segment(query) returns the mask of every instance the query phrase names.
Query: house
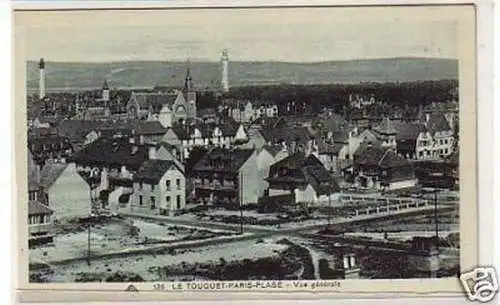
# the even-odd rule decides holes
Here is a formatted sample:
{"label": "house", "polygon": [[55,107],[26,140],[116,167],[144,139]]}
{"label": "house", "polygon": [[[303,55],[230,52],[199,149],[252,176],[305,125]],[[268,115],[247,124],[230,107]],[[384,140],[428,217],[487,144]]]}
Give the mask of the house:
{"label": "house", "polygon": [[381,147],[391,149],[395,151],[397,146],[396,139],[397,131],[394,127],[392,122],[390,118],[386,117],[381,123],[373,127],[372,130],[376,136],[377,140],[381,142]]}
{"label": "house", "polygon": [[175,162],[178,167],[184,172],[184,165],[181,161],[181,153],[178,147],[175,146],[168,143],[163,142],[153,146],[149,146],[149,159],[167,160]]}
{"label": "house", "polygon": [[325,115],[316,118],[312,121],[312,125],[313,129],[317,132],[318,136],[328,142],[332,139],[333,133],[347,131],[349,127],[347,122],[341,115],[330,112]]}
{"label": "house", "polygon": [[364,97],[358,94],[353,95],[351,93],[349,96],[349,102],[350,106],[354,108],[361,109],[368,106],[373,105],[377,102],[376,101],[373,95],[369,97]]}
{"label": "house", "polygon": [[396,140],[397,146],[397,153],[407,159],[416,159],[423,156],[425,150],[428,145],[425,141],[429,141],[430,145],[430,136],[427,132],[424,124],[418,123],[402,121],[397,121],[392,123],[397,132]]}
{"label": "house", "polygon": [[281,145],[287,148],[290,154],[294,154],[295,152],[300,151],[309,153],[312,152],[313,148],[316,144],[316,136],[313,129],[304,126],[298,127],[290,127],[286,126],[286,127],[277,128],[268,130],[269,129],[264,129],[260,131],[260,132],[268,145]]}
{"label": "house", "polygon": [[107,211],[107,203],[103,195],[103,191],[109,194],[119,187],[125,188],[125,193],[132,190],[133,182],[133,175],[149,157],[150,152],[149,147],[142,145],[136,143],[134,138],[110,138],[102,137],[89,145],[76,154],[72,159],[77,165],[78,170],[89,182],[91,190],[93,206],[99,211]]}
{"label": "house", "polygon": [[161,91],[155,92],[132,92],[129,101],[127,102],[126,109],[130,117],[153,120],[157,120],[165,127],[170,127],[177,122],[183,122],[187,120],[196,118],[196,101],[197,94],[193,87],[189,67],[186,73],[184,90],[174,90],[166,92]]}
{"label": "house", "polygon": [[194,184],[196,198],[204,204],[218,204],[230,207],[238,207],[239,205],[256,204],[260,194],[264,193],[260,179],[262,174],[265,170],[262,166],[266,161],[259,161],[259,155],[256,150],[248,149],[231,149],[216,147],[211,149],[201,157],[197,163],[192,167],[192,177]]}
{"label": "house", "polygon": [[135,213],[162,215],[169,215],[176,211],[184,208],[186,204],[186,184],[183,170],[177,166],[175,162],[168,160],[159,160],[158,159],[145,161],[134,176],[133,194],[130,206],[131,211]]}
{"label": "house", "polygon": [[50,134],[45,135],[29,133],[28,136],[28,148],[31,152],[33,154],[33,158],[36,163],[42,165],[49,161],[60,160],[64,160],[71,156],[73,152],[73,148],[70,141],[67,137],[62,137],[58,135]]}
{"label": "house", "polygon": [[425,124],[426,128],[433,141],[432,145],[431,154],[435,157],[446,157],[452,155],[455,144],[454,133],[452,128],[446,118],[443,114],[433,114],[429,116],[428,115]]}
{"label": "house", "polygon": [[59,136],[63,137],[68,138],[74,150],[77,151],[96,140],[100,137],[98,126],[95,121],[87,120],[63,120],[57,128],[57,132]]}
{"label": "house", "polygon": [[168,130],[162,141],[180,147],[182,156],[181,160],[187,159],[193,147],[199,146],[206,147],[217,146],[226,148],[238,143],[244,143],[249,140],[246,132],[242,125],[237,123],[233,119],[220,120],[218,124],[195,124],[191,125],[187,124],[177,124]]}
{"label": "house", "polygon": [[90,214],[91,204],[91,199],[90,188],[86,181],[78,172],[75,163],[47,163],[42,169],[40,173],[40,186],[42,190],[42,195],[50,208],[54,211],[54,218],[58,220],[81,217],[85,217]]}
{"label": "house", "polygon": [[28,243],[30,247],[32,246],[44,244],[52,242],[54,237],[53,230],[52,216],[54,212],[52,209],[36,200],[28,200],[28,235],[29,233]]}
{"label": "house", "polygon": [[227,99],[222,101],[221,106],[221,111],[228,116],[233,118],[235,121],[247,123],[263,117],[277,117],[279,109],[277,104],[271,101],[263,101],[257,100],[253,101],[247,100],[243,100]]}
{"label": "house", "polygon": [[134,127],[132,132],[135,136],[139,144],[151,144],[155,145],[158,143],[160,143],[167,132],[168,129],[162,125],[159,121],[139,121]]}
{"label": "house", "polygon": [[267,180],[269,187],[265,201],[270,202],[279,202],[285,204],[314,204],[322,202],[328,202],[332,200],[337,200],[340,192],[340,188],[331,174],[326,170],[321,162],[313,154],[307,155],[301,152],[298,152],[282,160],[275,163],[271,166]]}
{"label": "house", "polygon": [[355,184],[363,188],[382,190],[391,190],[414,187],[418,181],[415,177],[415,171],[413,166],[409,161],[395,153],[392,149],[375,146],[370,143],[363,143],[356,152],[354,157],[353,172],[355,179]]}

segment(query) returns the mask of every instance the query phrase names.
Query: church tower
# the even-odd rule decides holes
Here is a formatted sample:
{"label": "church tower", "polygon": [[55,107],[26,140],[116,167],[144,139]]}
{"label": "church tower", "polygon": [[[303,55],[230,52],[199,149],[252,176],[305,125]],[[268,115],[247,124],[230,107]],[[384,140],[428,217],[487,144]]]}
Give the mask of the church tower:
{"label": "church tower", "polygon": [[197,95],[193,85],[193,81],[191,76],[190,67],[190,63],[188,60],[187,64],[185,80],[184,87],[184,95],[186,100],[188,104],[187,114],[188,118],[195,118],[196,116],[197,111],[196,106]]}
{"label": "church tower", "polygon": [[222,52],[221,60],[221,64],[222,74],[221,83],[222,91],[225,93],[229,92],[229,86],[228,67],[229,61],[227,49]]}
{"label": "church tower", "polygon": [[40,100],[44,99],[46,94],[45,91],[45,63],[43,58],[41,58],[39,64],[39,96]]}

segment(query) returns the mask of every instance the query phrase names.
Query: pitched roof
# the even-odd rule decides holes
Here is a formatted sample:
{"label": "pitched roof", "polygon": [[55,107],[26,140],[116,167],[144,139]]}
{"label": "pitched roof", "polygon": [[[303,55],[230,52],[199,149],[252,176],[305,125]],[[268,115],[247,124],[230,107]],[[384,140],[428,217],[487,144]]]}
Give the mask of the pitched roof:
{"label": "pitched roof", "polygon": [[330,144],[326,143],[323,141],[318,141],[317,145],[319,154],[325,154],[334,155],[338,155],[338,154],[344,145],[339,143]]}
{"label": "pitched roof", "polygon": [[396,136],[397,140],[415,140],[419,137],[418,136],[420,133],[425,131],[425,127],[423,124],[406,122],[402,121],[396,121],[392,123],[397,132]]}
{"label": "pitched roof", "polygon": [[172,105],[176,101],[179,94],[178,92],[174,93],[157,93],[139,92],[135,92],[131,94],[131,99],[135,99],[141,109],[148,109],[152,108],[156,112],[160,111],[163,105]]}
{"label": "pitched roof", "polygon": [[157,184],[167,171],[173,167],[174,168],[182,172],[184,171],[177,166],[175,162],[170,160],[158,160],[148,160],[143,163],[137,172],[134,177],[134,181],[141,181],[153,183]]}
{"label": "pitched roof", "polygon": [[138,169],[144,161],[148,159],[148,150],[145,146],[129,143],[128,138],[118,138],[114,139],[100,138],[87,146],[76,154],[73,159],[76,163],[98,165],[128,166],[134,169]]}
{"label": "pitched roof", "polygon": [[443,114],[431,114],[427,123],[427,128],[429,132],[433,135],[438,132],[448,131],[452,130],[451,129],[449,122],[448,122]]}
{"label": "pitched roof", "polygon": [[40,215],[53,214],[54,212],[53,210],[46,206],[35,200],[30,200],[28,203],[28,214],[29,216],[36,215]]}
{"label": "pitched roof", "polygon": [[137,134],[146,135],[157,135],[164,134],[166,133],[168,129],[163,126],[159,121],[139,121],[135,127],[134,129]]}
{"label": "pitched roof", "polygon": [[284,148],[279,145],[270,145],[266,144],[261,148],[267,150],[273,157],[277,155],[277,154],[283,150],[283,149]]}
{"label": "pitched roof", "polygon": [[96,121],[86,120],[63,120],[59,125],[57,129],[60,136],[64,136],[69,138],[72,142],[81,140],[88,134],[93,130],[97,130],[97,126]]}
{"label": "pitched roof", "polygon": [[[219,172],[238,173],[242,165],[251,157],[254,152],[254,149],[228,149],[216,147],[210,150],[194,165],[193,170],[198,171],[210,171]],[[214,161],[219,162],[219,166],[213,164]]]}
{"label": "pitched roof", "polygon": [[[340,191],[340,187],[339,186],[331,174],[315,156],[311,154],[306,156],[304,153],[299,152],[289,156],[277,162],[271,166],[269,173],[268,181],[287,181],[292,183],[309,184],[314,188],[318,195],[331,194]],[[288,169],[287,174],[285,175],[280,175],[280,169],[284,168]]]}
{"label": "pitched roof", "polygon": [[378,166],[379,161],[381,160],[385,153],[386,149],[367,143],[363,143],[359,147],[354,154],[354,163],[358,165]]}
{"label": "pitched roof", "polygon": [[410,162],[406,159],[398,155],[393,151],[391,150],[387,150],[384,155],[379,162],[379,167],[382,168],[389,168],[410,165]]}
{"label": "pitched roof", "polygon": [[268,129],[264,129],[260,131],[262,135],[267,142],[290,142],[297,141],[295,142],[305,143],[311,139],[314,138],[314,134],[311,134],[310,130],[306,127],[281,127],[283,128]]}
{"label": "pitched roof", "polygon": [[40,173],[40,183],[39,181],[40,186],[46,189],[51,187],[55,182],[68,166],[68,163],[47,163],[42,169]]}
{"label": "pitched roof", "polygon": [[323,131],[339,132],[344,130],[348,123],[341,115],[334,113],[332,113],[326,116],[321,116],[317,118],[313,119],[312,125],[315,129]]}

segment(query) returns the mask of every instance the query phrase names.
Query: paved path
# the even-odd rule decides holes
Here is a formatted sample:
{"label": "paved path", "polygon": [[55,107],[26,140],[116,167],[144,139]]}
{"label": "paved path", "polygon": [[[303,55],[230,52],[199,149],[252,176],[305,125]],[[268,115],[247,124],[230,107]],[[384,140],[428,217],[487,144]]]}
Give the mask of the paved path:
{"label": "paved path", "polygon": [[[244,226],[245,235],[236,235],[224,238],[218,238],[176,243],[155,245],[134,249],[130,249],[110,252],[92,256],[92,260],[100,260],[98,259],[145,253],[172,249],[193,248],[216,244],[231,243],[244,240],[253,240],[261,238],[284,235],[293,236],[301,238],[314,238],[314,230],[323,228],[328,224],[315,224],[292,228],[281,229],[273,228],[265,228],[247,225]],[[165,221],[166,223],[190,226],[194,226],[207,229],[227,230],[240,231],[240,225],[232,224],[227,224],[176,219],[171,217],[165,216],[146,215],[121,212],[122,216]],[[349,218],[339,218],[330,220],[330,226],[345,224],[352,224],[357,222],[372,221],[376,221],[396,216],[426,213],[434,211],[434,207],[428,206],[427,207],[413,208],[387,213],[383,213],[367,215],[362,215]],[[86,260],[86,256],[57,261],[41,262],[53,265],[62,265]],[[450,206],[438,206],[438,210],[449,210]]]}

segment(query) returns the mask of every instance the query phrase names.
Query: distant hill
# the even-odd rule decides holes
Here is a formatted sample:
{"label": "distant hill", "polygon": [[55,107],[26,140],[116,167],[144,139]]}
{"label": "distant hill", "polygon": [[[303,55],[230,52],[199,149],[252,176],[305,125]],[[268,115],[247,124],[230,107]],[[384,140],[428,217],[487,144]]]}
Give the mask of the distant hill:
{"label": "distant hill", "polygon": [[[235,86],[288,83],[293,84],[350,83],[371,82],[399,82],[423,80],[458,79],[458,61],[450,59],[418,58],[392,58],[384,59],[334,61],[315,63],[257,62],[231,62],[229,67],[230,85]],[[74,90],[99,88],[106,79],[113,88],[137,88],[152,87],[156,85],[181,86],[185,75],[186,62],[170,62],[136,61],[134,62],[85,63],[46,62],[46,83],[48,91]],[[195,86],[199,88],[213,87],[218,86],[220,79],[220,64],[216,62],[191,62],[191,73]],[[31,61],[27,63],[27,86],[29,91],[36,90],[38,86],[38,62]]]}

